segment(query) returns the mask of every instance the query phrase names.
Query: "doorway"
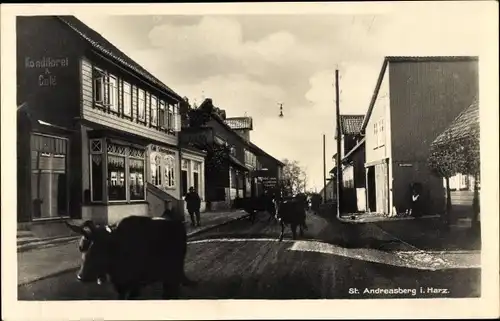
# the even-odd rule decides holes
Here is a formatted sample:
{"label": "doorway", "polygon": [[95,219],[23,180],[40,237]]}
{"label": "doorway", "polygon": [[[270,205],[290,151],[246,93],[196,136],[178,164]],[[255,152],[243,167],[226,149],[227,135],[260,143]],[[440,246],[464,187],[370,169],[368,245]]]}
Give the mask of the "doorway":
{"label": "doorway", "polygon": [[57,137],[39,134],[33,134],[31,138],[31,195],[33,207],[32,219],[43,219],[61,217],[68,217],[69,213],[68,182],[67,160],[68,142],[66,138]]}
{"label": "doorway", "polygon": [[181,176],[182,184],[182,195],[185,196],[187,194],[188,190],[188,172],[186,170],[182,170]]}
{"label": "doorway", "polygon": [[376,167],[372,166],[371,167],[367,167],[367,198],[368,208],[369,212],[375,212],[376,210],[376,194],[375,173],[375,168]]}

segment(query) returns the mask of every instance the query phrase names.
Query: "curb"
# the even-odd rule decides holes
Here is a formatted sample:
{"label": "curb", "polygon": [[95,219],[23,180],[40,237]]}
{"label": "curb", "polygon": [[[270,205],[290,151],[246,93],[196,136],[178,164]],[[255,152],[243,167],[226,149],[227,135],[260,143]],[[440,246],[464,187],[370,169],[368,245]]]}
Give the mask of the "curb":
{"label": "curb", "polygon": [[[20,253],[35,249],[41,248],[45,248],[71,242],[79,239],[80,236],[66,236],[62,237],[53,237],[41,239],[31,242],[24,242],[17,244],[17,253]],[[235,220],[242,219],[240,218],[245,217],[245,215],[213,226],[209,226],[197,231],[193,232],[187,234],[188,237],[192,236],[218,226],[226,224]]]}
{"label": "curb", "polygon": [[17,253],[20,253],[35,249],[41,248],[45,248],[67,243],[78,240],[80,236],[72,236],[68,237],[61,237],[56,238],[44,239],[34,242],[27,243],[18,245],[17,248]]}
{"label": "curb", "polygon": [[[75,267],[71,267],[34,279],[27,282],[19,283],[18,287],[26,286],[32,283],[44,280],[50,278],[65,274],[69,272],[75,271],[79,268],[79,264]],[[251,214],[243,214],[242,216],[217,224],[210,226],[204,228],[187,234],[188,238],[202,233],[215,228],[226,225],[239,220],[242,220],[249,217]],[[65,240],[58,243],[47,243],[47,245],[58,245],[66,242],[70,242],[73,240]],[[29,249],[19,250],[18,248],[18,253],[30,250]],[[33,246],[31,249],[42,246],[44,245],[38,244],[37,246]],[[79,238],[78,236],[73,238],[75,240]]]}
{"label": "curb", "polygon": [[[362,219],[354,220],[350,218],[342,217],[338,218],[337,219],[337,220],[343,223],[354,224],[369,224],[373,223],[375,224],[380,223],[391,222],[408,221],[412,221],[417,219],[418,218],[412,217],[385,217],[374,219]],[[427,216],[419,217],[418,220],[427,219],[438,219],[441,217],[438,215],[431,215]]]}
{"label": "curb", "polygon": [[232,219],[219,224],[211,225],[213,226],[208,226],[204,228],[197,231],[191,232],[187,234],[187,236],[188,238],[210,230],[218,227],[226,225],[235,221],[244,219],[249,217],[251,215],[249,214],[243,214],[243,215],[237,218]]}

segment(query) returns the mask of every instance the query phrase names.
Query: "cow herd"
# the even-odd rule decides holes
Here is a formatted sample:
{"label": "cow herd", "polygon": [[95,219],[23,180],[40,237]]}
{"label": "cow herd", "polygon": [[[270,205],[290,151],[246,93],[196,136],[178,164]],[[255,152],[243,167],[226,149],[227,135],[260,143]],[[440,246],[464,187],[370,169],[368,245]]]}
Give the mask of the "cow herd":
{"label": "cow herd", "polygon": [[[118,295],[118,299],[135,299],[139,296],[141,288],[154,283],[162,283],[163,288],[162,299],[172,299],[178,297],[181,286],[196,286],[197,282],[189,279],[185,274],[185,260],[187,249],[187,234],[184,222],[143,216],[130,216],[123,219],[114,226],[99,226],[88,220],[81,225],[66,223],[69,228],[80,235],[79,250],[82,254],[82,262],[76,278],[82,282],[92,282],[101,284],[108,280],[113,286]],[[294,240],[299,226],[301,237],[306,226],[306,199],[301,197],[277,198],[262,196],[263,197],[241,199],[234,204],[236,208],[243,209],[250,214],[250,222],[254,222],[258,212],[265,212],[269,214],[268,222],[272,220],[282,225],[279,240],[283,241],[285,226],[290,225]]]}
{"label": "cow herd", "polygon": [[268,222],[272,221],[280,223],[281,231],[279,238],[281,242],[283,239],[286,226],[290,226],[293,239],[296,239],[297,227],[299,228],[300,234],[302,236],[305,229],[307,229],[306,220],[306,209],[308,208],[307,197],[304,195],[300,194],[293,197],[277,197],[265,194],[259,197],[241,198],[237,198],[234,202],[234,207],[238,209],[242,209],[248,213],[251,222],[254,223],[257,215],[260,212],[264,212],[269,215]]}

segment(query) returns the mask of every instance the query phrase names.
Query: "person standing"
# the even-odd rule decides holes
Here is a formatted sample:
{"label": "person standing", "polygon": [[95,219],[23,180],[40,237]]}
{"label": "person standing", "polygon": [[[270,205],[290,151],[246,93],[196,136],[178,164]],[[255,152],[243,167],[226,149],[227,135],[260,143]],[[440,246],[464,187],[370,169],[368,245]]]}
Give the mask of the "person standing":
{"label": "person standing", "polygon": [[187,204],[187,209],[189,213],[191,220],[191,225],[193,226],[198,225],[196,226],[201,226],[200,219],[200,212],[201,200],[198,194],[194,189],[194,187],[190,187],[188,192],[185,198],[185,200]]}

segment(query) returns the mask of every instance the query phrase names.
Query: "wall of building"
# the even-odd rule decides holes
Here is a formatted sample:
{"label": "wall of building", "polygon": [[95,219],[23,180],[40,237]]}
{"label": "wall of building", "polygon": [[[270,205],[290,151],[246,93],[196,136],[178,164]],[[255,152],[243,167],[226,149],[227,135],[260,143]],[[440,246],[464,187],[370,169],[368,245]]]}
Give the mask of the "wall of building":
{"label": "wall of building", "polygon": [[[162,99],[170,103],[177,103],[167,96],[158,94],[158,91],[154,91],[143,84],[136,84],[137,80],[135,81],[123,71],[112,65],[103,62],[94,57],[91,58],[87,57],[81,59],[81,96],[83,119],[115,129],[128,132],[169,145],[176,146],[178,141],[178,135],[170,134],[152,127],[148,123],[144,124],[137,121],[137,90],[132,90],[132,120],[95,107],[93,101],[93,82],[92,71],[93,65],[97,62],[99,67],[108,70],[117,76],[122,78],[133,85],[158,95]],[[147,123],[150,118],[150,110],[146,107],[146,117]]]}
{"label": "wall of building", "polygon": [[17,97],[18,105],[30,100],[38,107],[44,109],[38,114],[43,115],[44,121],[61,126],[70,128],[76,123],[74,119],[80,115],[79,100],[80,85],[79,70],[79,57],[86,50],[81,40],[64,25],[57,17],[49,16],[17,16],[16,23],[17,80]]}
{"label": "wall of building", "polygon": [[[392,135],[391,118],[393,118],[390,102],[390,95],[392,95],[392,91],[390,91],[390,77],[389,70],[387,67],[384,72],[380,87],[369,119],[365,131],[365,164],[370,165],[379,164],[378,167],[385,168],[381,164],[392,155],[392,143],[390,139]],[[377,211],[381,211],[384,208],[392,208],[392,203],[393,175],[391,163],[384,176],[378,169],[376,177],[375,191],[370,191],[368,188],[366,193],[375,192],[378,205]],[[375,170],[374,167],[368,170]],[[377,125],[377,131],[374,130]]]}
{"label": "wall of building", "polygon": [[[371,163],[385,159],[391,156],[391,143],[390,139],[391,135],[391,112],[390,102],[389,85],[390,77],[388,68],[384,73],[380,88],[365,130],[365,135],[366,163]],[[384,130],[380,139],[374,133],[375,123],[380,124],[381,121],[383,124]]]}
{"label": "wall of building", "polygon": [[433,175],[427,167],[427,159],[432,141],[449,126],[459,113],[469,106],[478,95],[478,66],[477,61],[449,61],[445,62],[397,62],[389,64],[391,93],[390,98],[391,109],[392,147],[392,163],[394,182],[394,204],[399,212],[409,206],[409,184],[416,182],[422,183],[424,188],[424,195],[429,213],[435,214],[443,212],[445,205],[445,195],[441,179]]}
{"label": "wall of building", "polygon": [[[200,210],[201,212],[205,211],[206,207],[205,182],[205,157],[194,153],[184,150],[182,152],[182,161],[186,160],[188,164],[187,172],[188,176],[188,184],[187,188],[194,185],[194,177],[193,168],[194,162],[200,163],[199,176],[199,195],[201,199],[201,205]],[[184,210],[187,214],[187,204],[184,204]],[[181,195],[182,198],[186,195]]]}
{"label": "wall of building", "polygon": [[82,207],[82,220],[91,220],[98,224],[115,224],[124,218],[130,216],[134,215],[141,216],[148,216],[148,204],[144,203],[140,204],[131,204],[109,205],[105,206],[101,205],[87,205]]}
{"label": "wall of building", "polygon": [[[85,44],[59,20],[53,16],[20,16],[16,18],[17,106],[27,102],[27,108],[35,123],[39,120],[71,130],[78,129],[78,119],[80,115],[79,94],[80,90],[79,73],[79,58],[85,49]],[[38,126],[40,131],[58,136],[69,138],[69,147],[67,173],[69,177],[69,208],[71,217],[76,218],[80,217],[80,163],[79,132],[53,133],[48,127]],[[23,171],[18,179],[18,204],[20,204],[18,214],[20,220],[26,222],[31,220],[32,213],[31,184],[31,164],[18,160],[18,165]],[[22,145],[22,149],[18,149],[18,155],[29,162],[31,158],[30,153],[30,129],[26,121],[21,121],[19,130],[25,134],[17,137]]]}

